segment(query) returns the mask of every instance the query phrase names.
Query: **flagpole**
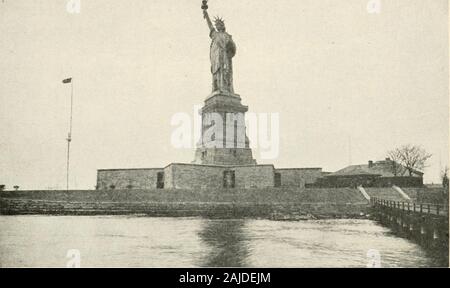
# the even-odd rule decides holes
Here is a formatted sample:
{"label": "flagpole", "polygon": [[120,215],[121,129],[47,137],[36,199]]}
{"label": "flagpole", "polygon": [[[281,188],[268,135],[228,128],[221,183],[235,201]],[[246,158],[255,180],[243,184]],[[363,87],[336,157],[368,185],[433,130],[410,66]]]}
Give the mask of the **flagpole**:
{"label": "flagpole", "polygon": [[72,138],[72,128],[73,108],[73,79],[72,77],[70,84],[71,82],[71,90],[70,109],[70,120],[68,138],[66,139],[67,141],[67,164],[66,170],[67,168],[66,175],[66,190],[69,191],[69,185],[70,165],[70,145]]}

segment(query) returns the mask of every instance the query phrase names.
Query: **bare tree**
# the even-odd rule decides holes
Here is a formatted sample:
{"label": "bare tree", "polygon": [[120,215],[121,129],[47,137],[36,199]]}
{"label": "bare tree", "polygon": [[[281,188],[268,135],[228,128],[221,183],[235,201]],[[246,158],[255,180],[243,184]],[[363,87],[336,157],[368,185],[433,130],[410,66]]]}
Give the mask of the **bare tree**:
{"label": "bare tree", "polygon": [[391,168],[391,172],[392,172],[394,176],[399,176],[403,175],[405,171],[404,167],[400,164],[400,154],[398,150],[399,149],[393,149],[395,150],[388,151],[387,156],[391,161],[390,160]]}
{"label": "bare tree", "polygon": [[433,155],[428,153],[420,146],[408,144],[404,145],[387,152],[388,156],[396,163],[401,164],[402,168],[396,167],[401,165],[393,165],[395,168],[393,172],[396,177],[399,172],[399,169],[404,169],[408,172],[409,176],[412,176],[414,171],[418,170],[422,170],[426,167],[426,163],[429,158]]}
{"label": "bare tree", "polygon": [[449,168],[447,166],[441,171],[441,175],[442,183],[444,188],[444,192],[447,193],[448,193],[449,185],[449,181],[448,174]]}

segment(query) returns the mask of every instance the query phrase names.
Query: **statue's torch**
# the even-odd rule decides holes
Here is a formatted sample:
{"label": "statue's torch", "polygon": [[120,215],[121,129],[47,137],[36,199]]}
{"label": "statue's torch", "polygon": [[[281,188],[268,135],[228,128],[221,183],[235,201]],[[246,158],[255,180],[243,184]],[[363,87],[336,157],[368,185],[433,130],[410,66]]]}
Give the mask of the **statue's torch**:
{"label": "statue's torch", "polygon": [[208,9],[208,5],[207,4],[208,0],[202,0],[202,4],[201,9],[205,11]]}

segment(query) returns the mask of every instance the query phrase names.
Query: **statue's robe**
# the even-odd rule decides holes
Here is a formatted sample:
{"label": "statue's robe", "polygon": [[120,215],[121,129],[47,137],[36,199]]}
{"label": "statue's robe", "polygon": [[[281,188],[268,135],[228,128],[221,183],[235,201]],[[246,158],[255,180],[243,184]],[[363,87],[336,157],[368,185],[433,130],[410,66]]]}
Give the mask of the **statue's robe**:
{"label": "statue's robe", "polygon": [[233,40],[232,41],[232,36],[225,32],[221,32],[212,30],[210,36],[212,40],[210,52],[211,66],[211,72],[213,75],[213,86],[212,91],[217,91],[234,93],[233,84],[233,80],[232,57],[234,57],[236,53],[236,46]]}

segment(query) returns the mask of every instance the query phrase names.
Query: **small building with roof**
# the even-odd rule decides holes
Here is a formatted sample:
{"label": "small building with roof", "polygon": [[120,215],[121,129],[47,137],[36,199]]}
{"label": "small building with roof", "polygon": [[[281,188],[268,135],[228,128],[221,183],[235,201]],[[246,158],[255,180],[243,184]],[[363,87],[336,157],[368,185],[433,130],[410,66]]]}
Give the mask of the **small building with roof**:
{"label": "small building with roof", "polygon": [[423,186],[423,172],[412,170],[411,175],[406,167],[388,158],[384,160],[374,162],[370,160],[367,164],[351,165],[332,173],[325,175],[317,180],[312,186],[327,187],[355,187],[361,185],[365,187],[389,187],[395,185],[403,187],[418,187]]}

